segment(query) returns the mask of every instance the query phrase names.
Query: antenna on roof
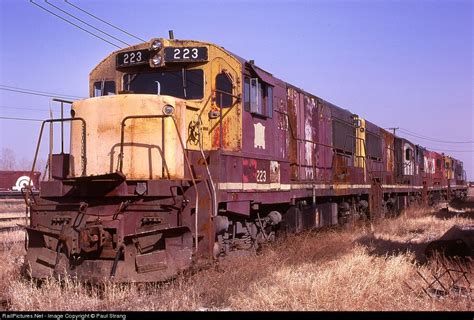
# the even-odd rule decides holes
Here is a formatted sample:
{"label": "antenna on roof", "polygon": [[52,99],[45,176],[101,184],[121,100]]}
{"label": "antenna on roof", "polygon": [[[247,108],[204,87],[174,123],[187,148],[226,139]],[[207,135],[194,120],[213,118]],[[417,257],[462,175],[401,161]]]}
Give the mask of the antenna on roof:
{"label": "antenna on roof", "polygon": [[174,39],[174,37],[173,30],[169,30],[169,39]]}

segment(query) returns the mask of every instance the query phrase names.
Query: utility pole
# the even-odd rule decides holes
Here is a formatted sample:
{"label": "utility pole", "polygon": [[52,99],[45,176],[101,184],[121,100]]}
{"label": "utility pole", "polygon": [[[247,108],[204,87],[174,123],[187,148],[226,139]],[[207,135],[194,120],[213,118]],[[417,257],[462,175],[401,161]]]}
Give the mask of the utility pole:
{"label": "utility pole", "polygon": [[389,127],[391,128],[387,128],[385,129],[392,130],[393,131],[393,135],[396,135],[395,131],[396,132],[397,129],[398,131],[399,127]]}

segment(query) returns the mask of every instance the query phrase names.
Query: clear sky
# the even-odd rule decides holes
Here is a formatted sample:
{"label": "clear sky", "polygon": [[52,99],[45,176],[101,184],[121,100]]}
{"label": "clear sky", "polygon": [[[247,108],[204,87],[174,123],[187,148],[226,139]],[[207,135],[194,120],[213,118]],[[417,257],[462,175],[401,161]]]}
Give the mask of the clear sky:
{"label": "clear sky", "polygon": [[[71,0],[69,1],[146,40],[155,37],[168,37],[168,29],[173,29],[175,38],[201,40],[216,43],[247,59],[254,59],[258,65],[284,80],[364,117],[382,127],[401,127],[397,133],[429,148],[440,150],[457,150],[465,152],[445,151],[463,161],[469,178],[474,181],[474,143],[443,143],[412,137],[407,132],[435,140],[466,142],[474,141],[474,115],[473,90],[474,86],[473,55],[474,6],[472,1],[226,1],[144,1],[99,1]],[[85,97],[88,93],[88,75],[91,69],[116,48],[74,27],[43,11],[25,0],[0,0],[0,85]],[[0,148],[13,148],[18,157],[32,158],[39,129],[39,122],[0,120]],[[0,90],[0,117],[47,118],[50,98],[23,94]],[[89,17],[60,0],[49,1],[131,44],[139,42]],[[52,11],[58,12],[40,0],[34,0]]]}

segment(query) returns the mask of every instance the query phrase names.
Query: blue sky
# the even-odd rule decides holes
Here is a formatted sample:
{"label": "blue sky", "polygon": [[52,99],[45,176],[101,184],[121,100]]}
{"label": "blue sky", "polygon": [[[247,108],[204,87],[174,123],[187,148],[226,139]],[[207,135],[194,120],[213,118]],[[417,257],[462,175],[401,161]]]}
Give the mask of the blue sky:
{"label": "blue sky", "polygon": [[[69,0],[73,3],[147,40],[153,37],[167,37],[169,29],[173,29],[176,38],[201,40],[216,43],[247,59],[254,59],[258,65],[284,80],[364,117],[382,127],[400,127],[399,134],[432,149],[468,151],[474,150],[474,143],[450,144],[416,138],[406,134],[409,132],[436,140],[467,142],[474,141],[473,66],[473,5],[471,1],[207,1],[97,1]],[[0,0],[0,85],[86,97],[88,93],[88,74],[93,67],[116,48],[68,24],[32,5],[26,0]],[[18,158],[32,158],[40,124],[35,122],[0,120],[0,146],[14,149]],[[48,118],[49,98],[16,93],[0,90],[0,116],[9,117]],[[54,4],[132,44],[138,41],[90,18],[59,0],[49,0]],[[474,181],[474,152],[446,152],[464,161],[468,176]],[[48,6],[41,0],[34,0],[44,6]]]}

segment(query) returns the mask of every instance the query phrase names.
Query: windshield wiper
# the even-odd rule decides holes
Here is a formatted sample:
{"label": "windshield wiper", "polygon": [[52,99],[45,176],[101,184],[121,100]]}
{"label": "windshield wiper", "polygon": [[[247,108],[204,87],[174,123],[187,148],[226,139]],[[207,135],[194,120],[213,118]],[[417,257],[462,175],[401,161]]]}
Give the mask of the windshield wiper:
{"label": "windshield wiper", "polygon": [[183,66],[182,71],[182,82],[183,88],[184,98],[187,99],[187,94],[186,89],[187,91],[186,76],[186,70]]}
{"label": "windshield wiper", "polygon": [[161,91],[161,85],[159,81],[155,81],[155,82],[157,85],[157,95],[160,95]]}
{"label": "windshield wiper", "polygon": [[128,81],[124,86],[125,87],[127,87],[128,92],[130,89],[130,84],[135,80],[138,75],[137,73],[135,74],[131,74],[133,75],[129,74],[127,75]]}

